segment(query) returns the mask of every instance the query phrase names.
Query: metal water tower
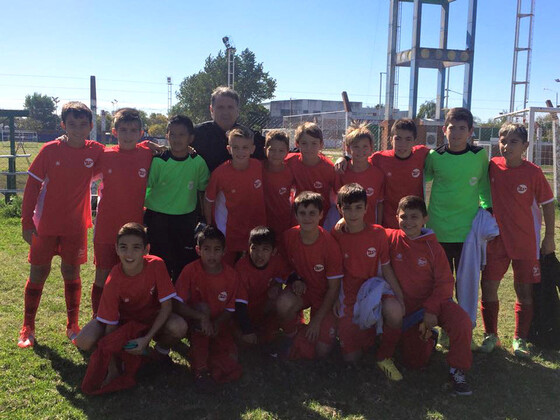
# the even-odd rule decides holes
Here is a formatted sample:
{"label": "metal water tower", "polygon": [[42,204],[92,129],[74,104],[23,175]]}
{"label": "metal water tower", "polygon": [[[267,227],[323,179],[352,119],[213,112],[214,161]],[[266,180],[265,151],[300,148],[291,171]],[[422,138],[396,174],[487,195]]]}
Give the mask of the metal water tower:
{"label": "metal water tower", "polygon": [[[432,68],[438,70],[438,77],[436,103],[436,119],[443,119],[442,110],[444,105],[446,77],[446,69],[453,66],[464,65],[463,107],[470,108],[471,104],[474,53],[477,6],[477,0],[468,0],[468,14],[466,32],[466,45],[464,50],[447,49],[450,3],[456,0],[390,0],[389,33],[386,87],[385,120],[392,120],[395,97],[395,68],[400,67],[410,67],[409,118],[416,118],[418,102],[418,76],[420,68]],[[437,5],[441,6],[441,13],[438,48],[421,47],[420,40],[422,17],[422,8],[423,4]],[[412,41],[411,49],[397,51],[400,16],[400,6],[402,2],[413,2]]]}

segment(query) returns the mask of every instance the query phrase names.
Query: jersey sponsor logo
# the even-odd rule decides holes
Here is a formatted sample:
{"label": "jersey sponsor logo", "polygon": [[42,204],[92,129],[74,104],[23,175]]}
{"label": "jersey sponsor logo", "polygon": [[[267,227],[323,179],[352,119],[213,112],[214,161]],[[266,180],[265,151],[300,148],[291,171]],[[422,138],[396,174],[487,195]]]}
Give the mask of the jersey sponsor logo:
{"label": "jersey sponsor logo", "polygon": [[108,174],[112,174],[112,170],[110,167],[107,171]]}
{"label": "jersey sponsor logo", "polygon": [[420,169],[416,168],[412,170],[411,174],[413,178],[417,178],[419,177],[421,173]]}
{"label": "jersey sponsor logo", "polygon": [[344,256],[345,259],[349,258],[349,254],[345,253]]}
{"label": "jersey sponsor logo", "polygon": [[366,190],[366,194],[368,197],[373,195],[374,193],[375,192],[373,187],[368,187]]}
{"label": "jersey sponsor logo", "polygon": [[227,300],[228,294],[226,291],[223,291],[218,294],[218,300],[222,302],[225,302]]}
{"label": "jersey sponsor logo", "polygon": [[392,176],[392,172],[387,172],[387,176],[389,177]]}
{"label": "jersey sponsor logo", "polygon": [[187,185],[188,190],[192,190],[194,187],[194,181],[189,181],[188,186]]}
{"label": "jersey sponsor logo", "polygon": [[232,189],[231,191],[232,195],[234,193],[236,193],[236,189]]}
{"label": "jersey sponsor logo", "polygon": [[320,272],[324,270],[324,266],[321,264],[316,264],[313,268],[315,272]]}
{"label": "jersey sponsor logo", "polygon": [[469,183],[471,186],[475,186],[478,182],[478,177],[471,177],[469,181]]}
{"label": "jersey sponsor logo", "polygon": [[369,247],[366,252],[367,257],[372,258],[374,258],[377,254],[376,248],[374,247]]}
{"label": "jersey sponsor logo", "polygon": [[127,303],[131,300],[129,298],[125,298],[123,299],[125,303]]}
{"label": "jersey sponsor logo", "polygon": [[93,159],[89,158],[86,158],[84,161],[84,165],[86,168],[90,168],[93,167],[94,163]]}
{"label": "jersey sponsor logo", "polygon": [[525,184],[521,184],[517,186],[517,191],[519,194],[523,194],[527,192],[528,188]]}
{"label": "jersey sponsor logo", "polygon": [[285,187],[281,187],[278,192],[280,194],[278,195],[283,195],[287,193],[287,188]]}
{"label": "jersey sponsor logo", "polygon": [[145,178],[147,174],[147,170],[145,168],[141,168],[138,170],[138,174],[140,178]]}
{"label": "jersey sponsor logo", "polygon": [[540,276],[540,269],[538,265],[534,265],[532,269],[532,273],[533,277],[537,277]]}
{"label": "jersey sponsor logo", "polygon": [[419,257],[421,258],[418,258],[417,263],[419,267],[422,267],[426,265],[427,263],[427,259],[423,257]]}
{"label": "jersey sponsor logo", "polygon": [[313,184],[314,188],[319,189],[323,188],[323,183],[319,181],[315,181]]}
{"label": "jersey sponsor logo", "polygon": [[254,188],[257,189],[261,187],[262,183],[263,182],[259,179],[256,179],[254,182]]}
{"label": "jersey sponsor logo", "polygon": [[60,161],[56,161],[55,164],[56,166],[60,166]]}

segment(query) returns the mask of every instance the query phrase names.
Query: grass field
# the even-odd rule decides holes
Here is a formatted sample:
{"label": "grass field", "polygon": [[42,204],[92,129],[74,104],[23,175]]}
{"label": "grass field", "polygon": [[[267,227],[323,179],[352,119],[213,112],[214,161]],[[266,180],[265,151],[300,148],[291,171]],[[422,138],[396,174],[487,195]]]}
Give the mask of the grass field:
{"label": "grass field", "polygon": [[[33,349],[18,350],[16,341],[23,315],[23,289],[28,273],[26,258],[28,247],[21,238],[20,220],[16,218],[0,218],[0,291],[3,303],[0,307],[0,365],[1,369],[0,418],[12,419],[43,418],[71,419],[76,418],[130,419],[134,418],[259,419],[463,419],[467,418],[496,419],[560,419],[560,353],[533,348],[535,357],[530,361],[519,361],[509,353],[513,332],[513,305],[515,298],[510,271],[500,288],[501,304],[499,327],[504,348],[489,355],[475,353],[473,366],[468,376],[474,392],[471,397],[454,397],[446,386],[447,370],[444,353],[435,352],[427,369],[420,371],[402,370],[405,379],[399,383],[390,383],[376,368],[372,354],[355,366],[341,364],[337,350],[328,360],[316,363],[306,362],[289,362],[270,358],[255,351],[247,351],[240,356],[246,373],[239,382],[224,386],[215,397],[195,395],[185,355],[187,348],[185,343],[172,351],[174,366],[148,365],[139,376],[139,385],[130,390],[102,397],[86,397],[79,390],[87,365],[88,355],[80,353],[65,337],[65,306],[58,258],[53,264],[53,269],[45,287],[37,319],[37,343]],[[93,281],[93,266],[90,262],[81,269],[83,282],[81,324],[86,324],[90,312],[89,290]],[[475,341],[480,342],[482,334],[480,323],[474,332]],[[90,260],[93,254],[90,244]]]}

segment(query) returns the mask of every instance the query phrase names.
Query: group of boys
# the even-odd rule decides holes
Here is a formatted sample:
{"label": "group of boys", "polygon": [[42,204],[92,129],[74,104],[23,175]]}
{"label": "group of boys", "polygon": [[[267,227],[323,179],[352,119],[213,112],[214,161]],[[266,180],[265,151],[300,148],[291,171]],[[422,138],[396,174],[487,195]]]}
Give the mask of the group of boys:
{"label": "group of boys", "polygon": [[[186,116],[171,117],[167,128],[168,150],[142,141],[142,123],[137,110],[126,108],[115,112],[113,132],[119,143],[113,148],[86,139],[92,126],[92,112],[82,103],[72,102],[63,106],[62,123],[67,135],[45,144],[29,170],[22,212],[23,237],[30,245],[30,276],[25,286],[24,322],[17,345],[31,347],[35,339],[35,315],[53,255],[60,254],[68,316],[67,337],[82,350],[113,348],[119,326],[130,325],[113,353],[105,361],[103,375],[86,389],[100,392],[126,373],[122,362],[128,357],[150,354],[150,341],[157,341],[150,357],[167,358],[172,345],[187,336],[190,343],[190,364],[198,391],[212,392],[217,384],[239,378],[243,371],[237,359],[237,346],[271,343],[282,329],[290,344],[285,357],[314,359],[327,356],[338,337],[344,361],[355,362],[374,345],[377,334],[382,333],[376,356],[378,366],[391,381],[403,379],[392,359],[400,342],[403,365],[413,368],[425,366],[434,346],[436,325],[449,337],[448,363],[454,391],[462,396],[472,393],[464,375],[472,363],[471,345],[472,323],[466,312],[453,301],[454,277],[461,263],[461,249],[480,205],[494,213],[501,235],[488,244],[488,263],[482,275],[482,313],[486,335],[480,349],[488,352],[500,344],[497,333],[498,285],[512,259],[517,297],[514,349],[516,356],[529,356],[526,340],[532,315],[531,284],[539,280],[538,264],[540,224],[537,205],[542,205],[546,228],[541,252],[554,252],[554,209],[552,193],[540,169],[521,157],[527,146],[527,133],[522,125],[505,124],[500,131],[500,157],[489,162],[485,150],[467,143],[473,132],[473,116],[463,107],[450,110],[445,121],[446,144],[434,150],[415,145],[417,134],[413,120],[398,120],[391,129],[392,150],[373,153],[373,138],[365,125],[350,127],[344,141],[351,160],[334,164],[321,153],[324,136],[315,123],[302,123],[295,132],[296,153],[289,153],[289,137],[279,129],[266,134],[264,162],[250,157],[255,150],[252,130],[237,125],[227,132],[230,159],[212,171],[190,145],[195,137],[192,123]],[[91,294],[94,318],[80,331],[78,320],[81,286],[78,267],[87,260],[87,229],[91,223],[89,184],[98,175],[102,180],[94,237],[96,275]],[[429,209],[423,201],[424,181],[433,179]],[[202,218],[207,224],[194,236],[195,226]],[[302,312],[310,307],[310,319],[306,325]],[[221,88],[218,95],[232,95],[236,92]],[[333,214],[341,220],[333,227]]]}

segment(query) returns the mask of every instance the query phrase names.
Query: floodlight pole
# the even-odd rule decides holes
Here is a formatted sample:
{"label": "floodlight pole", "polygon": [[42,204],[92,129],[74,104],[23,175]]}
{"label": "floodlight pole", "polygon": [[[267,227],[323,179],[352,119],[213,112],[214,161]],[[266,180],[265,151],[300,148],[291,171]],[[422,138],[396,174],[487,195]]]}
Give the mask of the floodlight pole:
{"label": "floodlight pole", "polygon": [[229,88],[233,89],[234,87],[235,59],[234,61],[236,49],[231,45],[229,37],[225,35],[222,40],[226,48],[227,58],[227,83]]}
{"label": "floodlight pole", "polygon": [[16,154],[15,129],[15,117],[29,117],[29,110],[0,110],[0,117],[8,117],[10,149],[10,155],[2,157],[8,157],[8,168],[6,189],[11,192],[5,192],[5,200],[7,204],[10,200],[12,195],[15,195],[16,187],[16,157],[22,157],[17,155]]}

